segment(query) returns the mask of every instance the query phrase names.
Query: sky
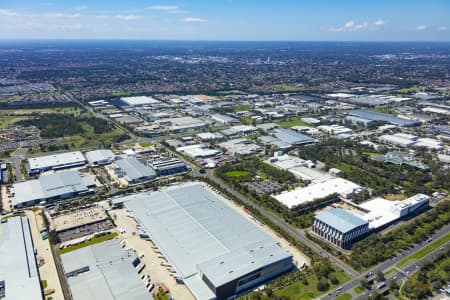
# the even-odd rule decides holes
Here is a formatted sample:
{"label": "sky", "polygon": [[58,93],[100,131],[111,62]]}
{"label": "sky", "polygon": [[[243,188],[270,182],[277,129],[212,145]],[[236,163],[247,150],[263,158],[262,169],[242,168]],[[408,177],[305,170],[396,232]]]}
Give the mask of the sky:
{"label": "sky", "polygon": [[177,0],[173,1],[111,0],[86,0],[82,1],[68,0],[0,0],[0,39],[82,39],[165,40],[222,40],[245,41],[450,41],[450,0],[282,0]]}

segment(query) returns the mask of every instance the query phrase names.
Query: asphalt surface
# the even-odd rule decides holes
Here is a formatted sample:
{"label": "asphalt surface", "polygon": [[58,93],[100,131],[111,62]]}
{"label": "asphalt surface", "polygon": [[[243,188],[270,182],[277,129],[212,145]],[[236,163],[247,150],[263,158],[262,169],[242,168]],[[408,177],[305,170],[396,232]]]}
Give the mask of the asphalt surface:
{"label": "asphalt surface", "polygon": [[[355,287],[360,284],[361,279],[363,279],[368,272],[372,272],[375,274],[379,271],[384,271],[394,267],[398,262],[411,255],[423,248],[428,243],[421,243],[403,252],[399,255],[393,258],[383,262],[365,272],[365,273],[355,277],[342,285],[339,294],[347,293],[351,293]],[[418,269],[416,265],[420,264],[428,259],[442,247],[437,248],[419,260],[414,261],[403,266],[400,270],[390,274],[386,284],[388,286],[390,280],[394,280],[393,277],[398,276],[395,280],[399,281],[407,276],[409,276]],[[450,225],[447,226],[430,236],[434,241],[450,232]],[[329,294],[320,298],[323,300],[330,300],[336,297],[338,290],[334,289]],[[370,291],[358,296],[358,299],[367,299],[367,296],[373,291]],[[443,247],[449,248],[450,241]]]}

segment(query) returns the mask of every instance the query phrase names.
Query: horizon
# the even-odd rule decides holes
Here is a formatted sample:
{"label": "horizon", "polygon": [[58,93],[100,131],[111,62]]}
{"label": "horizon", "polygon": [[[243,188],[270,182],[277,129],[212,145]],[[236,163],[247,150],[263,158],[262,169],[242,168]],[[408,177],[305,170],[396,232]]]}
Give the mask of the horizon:
{"label": "horizon", "polygon": [[450,42],[450,2],[443,0],[409,0],[365,2],[350,0],[343,3],[329,0],[305,1],[286,0],[282,2],[267,0],[252,0],[242,1],[226,0],[208,1],[204,0],[152,1],[132,0],[125,3],[102,0],[84,2],[69,0],[59,3],[24,0],[17,1],[7,0],[0,5],[0,40],[122,40],[219,41],[281,41],[306,42],[337,41],[412,42],[427,41]]}

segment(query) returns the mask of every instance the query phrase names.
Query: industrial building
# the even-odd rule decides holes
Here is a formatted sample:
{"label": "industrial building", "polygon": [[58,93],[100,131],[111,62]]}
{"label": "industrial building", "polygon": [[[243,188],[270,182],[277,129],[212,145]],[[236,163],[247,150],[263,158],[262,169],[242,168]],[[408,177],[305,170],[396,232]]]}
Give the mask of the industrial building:
{"label": "industrial building", "polygon": [[160,125],[168,125],[168,129],[172,131],[184,131],[196,129],[203,128],[207,127],[207,124],[201,120],[193,118],[193,117],[188,116],[186,117],[182,117],[163,119],[154,122]]}
{"label": "industrial building", "polygon": [[80,167],[84,166],[86,163],[86,159],[80,151],[73,152],[63,153],[31,158],[27,159],[28,167],[28,171],[30,175],[38,174],[44,172],[52,170],[57,170],[69,168]]}
{"label": "industrial building", "polygon": [[285,143],[296,146],[300,145],[313,143],[317,141],[316,140],[306,135],[297,132],[290,129],[282,128],[276,128],[275,130],[274,128],[274,133],[275,137]]}
{"label": "industrial building", "polygon": [[188,169],[186,163],[179,159],[174,157],[170,157],[168,158],[163,158],[155,160],[149,162],[149,166],[154,170],[156,171],[157,176],[167,176],[182,173],[187,171]]}
{"label": "industrial building", "polygon": [[239,120],[230,116],[221,114],[214,114],[210,116],[215,121],[224,125],[234,124],[235,123],[239,123]]}
{"label": "industrial building", "polygon": [[15,183],[11,188],[11,192],[13,196],[12,203],[15,208],[31,206],[39,203],[43,201],[50,202],[75,197],[79,195],[91,192],[96,185],[94,176],[81,176],[77,171],[67,171],[45,175],[41,175],[38,179]]}
{"label": "industrial building", "polygon": [[343,194],[346,198],[347,196],[362,188],[360,186],[348,180],[341,178],[332,178],[327,180],[311,184],[305,187],[300,187],[295,189],[291,191],[283,192],[280,194],[274,196],[275,199],[290,208],[294,207],[294,206],[309,202],[329,196],[333,194]]}
{"label": "industrial building", "polygon": [[388,123],[394,125],[404,127],[408,127],[419,126],[422,124],[419,122],[400,118],[387,114],[372,111],[362,110],[353,110],[348,113],[348,114],[352,116],[354,116],[365,119],[375,121],[380,121]]}
{"label": "industrial building", "polygon": [[106,149],[100,149],[98,150],[90,151],[85,153],[85,156],[90,166],[94,167],[99,166],[110,164],[114,161],[115,157],[114,153],[110,150]]}
{"label": "industrial building", "polygon": [[118,160],[113,163],[114,173],[120,178],[125,178],[129,184],[134,184],[150,180],[156,177],[156,172],[151,168],[145,165],[139,161],[135,158],[127,158]]}
{"label": "industrial building", "polygon": [[124,250],[117,239],[112,239],[101,243],[88,246],[61,255],[62,264],[72,296],[74,300],[99,300],[103,299],[124,300],[144,300],[153,299],[152,295],[149,293],[135,268],[139,263],[139,259],[132,250]]}
{"label": "industrial building", "polygon": [[429,170],[428,166],[422,163],[412,154],[408,152],[394,151],[390,151],[392,152],[389,152],[384,155],[375,155],[370,157],[372,160],[400,165],[406,165],[423,170]]}
{"label": "industrial building", "polygon": [[370,232],[369,223],[363,219],[339,208],[337,208],[324,212],[314,217],[314,220],[312,229],[314,233],[327,240],[337,246],[345,249],[350,247],[355,241],[366,235]]}
{"label": "industrial building", "polygon": [[421,138],[417,136],[409,134],[399,133],[391,135],[383,135],[379,137],[380,141],[401,147],[407,148],[408,147],[416,147],[420,148],[421,147],[426,148],[432,150],[439,150],[444,148],[444,143],[438,140],[430,138]]}
{"label": "industrial building", "polygon": [[125,104],[129,106],[133,106],[150,105],[158,104],[161,102],[149,96],[137,96],[133,97],[123,97],[119,99]]}
{"label": "industrial building", "polygon": [[6,300],[16,300],[20,299],[35,300],[43,300],[43,295],[41,288],[39,274],[34,252],[34,247],[31,234],[30,226],[26,217],[15,216],[7,219],[3,219],[0,226],[0,298]]}
{"label": "industrial building", "polygon": [[201,144],[198,144],[194,145],[184,146],[176,148],[176,151],[184,154],[192,158],[205,158],[214,156],[220,153],[220,151],[214,149],[210,149],[205,146],[207,145]]}
{"label": "industrial building", "polygon": [[219,144],[219,147],[226,149],[228,153],[234,156],[242,156],[251,155],[257,152],[263,151],[262,147],[251,142],[245,138],[236,138],[238,139],[233,139]]}
{"label": "industrial building", "polygon": [[228,299],[234,295],[248,290],[292,268],[292,255],[281,247],[275,240],[256,225],[231,208],[203,185],[197,182],[192,182],[170,187],[160,191],[140,193],[123,197],[114,201],[123,203],[166,258],[176,272],[176,276],[182,279],[195,297],[202,300],[213,299]]}

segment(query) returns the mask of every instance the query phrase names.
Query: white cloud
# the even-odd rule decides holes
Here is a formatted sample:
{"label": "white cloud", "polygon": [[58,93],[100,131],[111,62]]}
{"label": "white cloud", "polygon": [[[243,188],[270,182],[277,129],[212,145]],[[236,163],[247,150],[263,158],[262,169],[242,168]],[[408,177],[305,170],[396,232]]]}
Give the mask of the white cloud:
{"label": "white cloud", "polygon": [[19,15],[16,11],[8,9],[0,9],[0,16],[19,16]]}
{"label": "white cloud", "polygon": [[135,20],[139,20],[143,18],[143,16],[136,15],[132,15],[132,14],[130,15],[117,15],[114,17],[121,20],[130,21]]}
{"label": "white cloud", "polygon": [[416,30],[421,31],[427,30],[428,28],[428,26],[424,25],[420,25],[416,27]]}
{"label": "white cloud", "polygon": [[198,22],[196,23],[208,22],[208,20],[207,19],[192,17],[188,17],[181,20],[184,22],[193,23]]}
{"label": "white cloud", "polygon": [[76,7],[75,10],[78,11],[83,11],[88,9],[88,6],[84,5],[83,5]]}
{"label": "white cloud", "polygon": [[154,10],[171,11],[178,10],[179,6],[175,5],[155,5],[147,7],[149,9]]}
{"label": "white cloud", "polygon": [[446,31],[448,28],[445,26],[441,26],[436,29],[439,31]]}
{"label": "white cloud", "polygon": [[356,23],[355,21],[351,20],[348,21],[343,24],[345,25],[339,26],[333,26],[329,28],[329,31],[333,32],[352,31],[357,31],[368,30],[369,28],[369,23],[366,21],[365,21],[361,23]]}
{"label": "white cloud", "polygon": [[381,26],[385,25],[385,21],[382,19],[377,19],[374,23],[375,26]]}

